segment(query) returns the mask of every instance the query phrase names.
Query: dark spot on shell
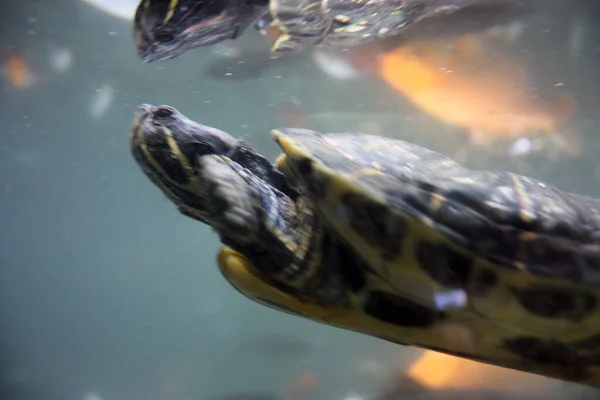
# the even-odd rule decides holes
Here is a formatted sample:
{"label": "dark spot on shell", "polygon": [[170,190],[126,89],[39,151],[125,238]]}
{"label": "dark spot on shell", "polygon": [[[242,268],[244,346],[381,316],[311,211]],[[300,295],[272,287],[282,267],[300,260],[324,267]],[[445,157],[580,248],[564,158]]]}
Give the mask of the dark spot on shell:
{"label": "dark spot on shell", "polygon": [[312,162],[309,158],[302,158],[301,160],[296,163],[296,169],[299,175],[303,177],[314,174],[313,173],[313,169]]}
{"label": "dark spot on shell", "polygon": [[322,263],[332,268],[340,274],[342,279],[352,292],[359,292],[365,287],[366,283],[365,270],[369,268],[360,257],[347,245],[339,239],[328,234],[324,234],[322,247],[324,250]]}
{"label": "dark spot on shell", "polygon": [[406,234],[407,226],[403,220],[391,214],[387,206],[380,204],[362,196],[354,194],[348,194],[343,197],[340,205],[345,213],[344,217],[349,219],[349,224],[354,231],[369,244],[374,247],[382,249],[382,257],[387,260],[392,260],[401,252],[401,245]]}
{"label": "dark spot on shell", "polygon": [[466,288],[468,280],[472,270],[472,260],[468,257],[463,255],[444,245],[425,241],[418,244],[416,250],[416,257],[420,265],[429,275],[436,282],[446,287],[457,288]]}
{"label": "dark spot on shell", "polygon": [[487,294],[497,283],[498,279],[497,274],[493,270],[486,268],[481,268],[476,271],[474,275],[468,291],[470,295],[479,296],[483,296]]}
{"label": "dark spot on shell", "polygon": [[377,247],[382,244],[383,241],[387,240],[386,229],[388,219],[388,210],[383,206],[363,198],[359,195],[350,194],[343,197],[341,202],[347,217],[350,225],[355,232],[371,245]]}
{"label": "dark spot on shell", "polygon": [[344,244],[340,241],[337,241],[337,249],[339,264],[339,270],[343,278],[353,292],[358,292],[365,288],[366,282],[365,274],[366,264],[358,255],[353,252]]}
{"label": "dark spot on shell", "polygon": [[308,158],[303,158],[295,163],[295,170],[299,178],[304,184],[304,185],[311,195],[316,199],[321,199],[325,197],[326,186],[326,182],[320,182],[316,179],[315,172],[312,160]]}
{"label": "dark spot on shell", "polygon": [[591,294],[571,289],[559,287],[552,287],[537,286],[528,288],[511,288],[512,293],[516,296],[520,304],[529,312],[539,317],[557,319],[564,319],[574,321],[578,321],[586,317],[597,305],[597,299]]}
{"label": "dark spot on shell", "polygon": [[438,322],[439,320],[444,318],[444,314],[430,309],[404,298],[383,292],[376,291],[369,293],[365,306],[365,312],[372,317],[391,324],[406,327],[425,327],[430,326]]}

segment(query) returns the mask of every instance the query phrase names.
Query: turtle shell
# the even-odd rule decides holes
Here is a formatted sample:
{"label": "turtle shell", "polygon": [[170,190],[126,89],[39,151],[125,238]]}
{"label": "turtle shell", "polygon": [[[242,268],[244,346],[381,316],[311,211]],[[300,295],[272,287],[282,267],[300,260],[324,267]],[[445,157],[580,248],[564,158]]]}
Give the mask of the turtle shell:
{"label": "turtle shell", "polygon": [[446,156],[410,143],[383,137],[359,134],[322,134],[307,130],[286,128],[273,131],[273,135],[285,154],[285,164],[303,191],[314,200],[320,214],[330,227],[364,259],[379,278],[390,284],[396,294],[432,309],[462,309],[466,318],[475,317],[509,325],[536,336],[567,341],[588,341],[600,334],[600,313],[598,293],[600,250],[597,239],[600,232],[600,202],[594,199],[565,193],[542,182],[514,174],[469,170]]}

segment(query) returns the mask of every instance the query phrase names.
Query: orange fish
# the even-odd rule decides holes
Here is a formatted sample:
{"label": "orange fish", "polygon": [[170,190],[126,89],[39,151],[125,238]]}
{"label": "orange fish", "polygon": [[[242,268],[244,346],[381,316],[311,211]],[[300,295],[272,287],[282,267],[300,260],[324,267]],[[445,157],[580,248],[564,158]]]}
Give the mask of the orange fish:
{"label": "orange fish", "polygon": [[432,351],[424,351],[421,357],[414,362],[407,370],[400,368],[392,373],[384,383],[379,399],[384,400],[409,399],[413,398],[435,400],[478,400],[482,399],[491,400],[539,400],[547,398],[544,394],[553,385],[562,385],[559,381],[551,380],[541,376],[468,360]]}
{"label": "orange fish", "polygon": [[528,390],[534,387],[543,388],[547,383],[548,379],[541,376],[500,367],[460,358],[445,354],[427,350],[418,360],[409,367],[407,374],[409,378],[430,389],[441,390],[450,388],[467,389],[506,389],[506,382],[511,382],[511,389],[517,390],[522,389]]}
{"label": "orange fish", "polygon": [[2,72],[5,77],[14,88],[21,89],[25,89],[30,87],[34,82],[34,77],[24,56],[15,53],[9,56],[7,60],[4,63]]}
{"label": "orange fish", "polygon": [[545,94],[533,94],[529,89],[535,87],[527,70],[517,61],[497,50],[484,46],[483,42],[472,36],[465,36],[451,41],[415,41],[386,53],[381,57],[378,67],[378,73],[385,82],[401,93],[415,105],[428,114],[448,124],[466,129],[475,144],[488,144],[505,139],[512,139],[544,133],[563,139],[569,151],[577,152],[577,142],[566,126],[576,108],[572,96],[563,93]]}

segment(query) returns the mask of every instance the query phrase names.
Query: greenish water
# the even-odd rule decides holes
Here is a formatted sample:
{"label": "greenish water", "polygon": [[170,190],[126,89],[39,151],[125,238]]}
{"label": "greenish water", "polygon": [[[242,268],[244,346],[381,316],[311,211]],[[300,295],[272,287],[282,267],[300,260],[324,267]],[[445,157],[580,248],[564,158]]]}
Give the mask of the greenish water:
{"label": "greenish water", "polygon": [[[0,399],[56,400],[153,400],[257,400],[286,399],[286,391],[298,376],[308,371],[318,376],[316,390],[305,399],[344,400],[354,394],[374,400],[393,370],[407,368],[421,352],[285,315],[247,301],[227,284],[216,267],[217,238],[207,227],[180,216],[170,202],[144,177],[129,153],[128,133],[135,107],[140,103],[171,104],[193,119],[242,137],[272,160],[279,152],[268,133],[271,128],[288,124],[298,116],[308,127],[337,131],[363,130],[409,140],[455,156],[465,147],[467,136],[422,113],[375,75],[349,81],[335,80],[318,68],[310,52],[270,61],[265,39],[252,31],[238,41],[211,48],[197,49],[166,63],[144,64],[137,58],[131,37],[131,22],[114,18],[78,1],[59,0],[48,2],[28,0],[4,4],[0,34],[0,55],[4,62],[17,53],[25,59],[35,80],[28,88],[15,88],[4,74],[0,89],[0,222],[3,228],[0,243]],[[501,152],[467,149],[463,162],[472,167],[510,170],[545,180],[565,190],[600,197],[598,124],[600,43],[598,6],[583,1],[577,8],[531,17],[521,38],[512,48],[535,73],[541,87],[559,84],[575,96],[579,108],[571,124],[581,139],[581,151],[574,157],[549,148],[518,159]],[[487,392],[431,393],[407,386],[403,399],[552,399],[592,399],[600,395],[597,390],[548,379],[534,380],[523,373],[506,386],[517,391],[492,395]],[[61,52],[70,54],[72,65],[58,59]],[[573,35],[584,35],[575,45]]]}

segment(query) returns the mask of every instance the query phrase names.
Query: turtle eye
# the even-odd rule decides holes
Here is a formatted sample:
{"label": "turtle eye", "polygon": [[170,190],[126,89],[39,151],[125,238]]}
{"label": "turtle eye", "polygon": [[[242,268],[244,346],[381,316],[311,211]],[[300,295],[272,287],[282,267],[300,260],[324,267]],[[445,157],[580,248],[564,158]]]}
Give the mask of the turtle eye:
{"label": "turtle eye", "polygon": [[165,120],[170,119],[173,115],[173,109],[165,107],[161,107],[161,108],[156,109],[153,114],[154,119],[161,120]]}
{"label": "turtle eye", "polygon": [[171,29],[163,28],[158,28],[154,33],[154,39],[159,42],[171,42],[175,40],[174,34],[172,30]]}

